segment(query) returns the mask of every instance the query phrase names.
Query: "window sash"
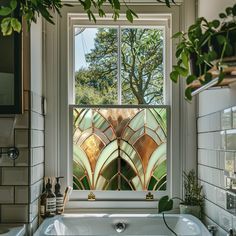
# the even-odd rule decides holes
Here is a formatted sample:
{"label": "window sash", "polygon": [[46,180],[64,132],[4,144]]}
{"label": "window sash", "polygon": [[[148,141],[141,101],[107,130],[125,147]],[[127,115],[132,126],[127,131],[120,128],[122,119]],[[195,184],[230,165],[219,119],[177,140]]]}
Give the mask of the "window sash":
{"label": "window sash", "polygon": [[[87,20],[87,16],[83,14],[76,14],[68,14],[68,59],[67,63],[68,69],[68,112],[69,110],[68,134],[69,140],[67,144],[68,146],[68,156],[71,157],[73,156],[72,124],[73,120],[72,111],[74,106],[74,88],[75,90],[74,81],[74,75],[75,71],[74,58],[75,58],[74,51],[75,44],[73,35],[74,31],[74,27],[78,26],[89,27],[94,27],[94,23]],[[170,14],[145,14],[139,15],[139,19],[135,21],[135,27],[147,27],[145,26],[156,28],[161,26],[164,31],[164,46],[163,44],[164,52],[163,58],[164,68],[164,94],[166,94],[164,102],[166,104],[171,104],[171,88],[170,81],[166,79],[170,72],[171,64],[171,53],[172,49],[170,37],[171,33],[170,28],[170,21],[171,17]],[[96,206],[122,207],[116,203],[111,203],[115,200],[120,200],[124,202],[128,201],[128,207],[131,206],[129,200],[133,200],[133,205],[137,207],[137,202],[141,208],[140,202],[145,201],[143,207],[147,207],[150,206],[150,208],[156,207],[156,202],[147,204],[148,202],[144,200],[148,191],[93,191],[96,196]],[[171,167],[172,157],[170,148],[172,144],[171,137],[172,132],[171,131],[170,126],[172,122],[170,115],[170,105],[163,105],[159,107],[163,107],[168,108],[168,118],[167,125],[168,129],[167,138],[168,147],[167,148],[167,187],[166,191],[153,191],[154,199],[157,199],[165,195],[169,195],[171,192],[171,187],[172,181],[171,176]],[[82,190],[73,190],[70,200],[72,200],[68,206],[69,207],[75,208],[75,205],[80,208],[80,202],[83,202],[82,207],[86,207],[88,202],[88,207],[93,207],[92,203],[87,201],[88,194],[92,191]],[[114,22],[108,13],[106,20],[98,20],[96,26],[111,27],[119,25],[120,26],[133,27],[133,24],[129,23],[125,18],[125,15],[121,15],[119,21]],[[73,173],[72,158],[69,158],[69,160],[61,161],[62,165],[67,162],[66,168],[61,168],[61,173],[65,178],[67,185],[72,186],[73,181],[73,177],[71,173]],[[126,105],[122,105],[124,108]]]}
{"label": "window sash", "polygon": [[96,195],[96,200],[103,201],[112,201],[116,200],[127,201],[131,200],[138,201],[145,201],[146,195],[149,192],[153,194],[155,200],[170,193],[170,183],[171,185],[170,176],[170,164],[171,160],[170,155],[170,144],[171,140],[170,123],[170,106],[166,105],[70,105],[70,131],[69,135],[70,139],[70,143],[69,152],[70,152],[69,159],[69,168],[68,172],[70,173],[69,178],[69,182],[70,186],[73,186],[73,175],[72,177],[73,169],[73,113],[73,109],[76,108],[134,108],[165,108],[167,113],[167,171],[167,182],[166,186],[167,186],[165,191],[116,191],[106,190],[108,191],[92,190],[73,190],[70,199],[73,201],[88,201],[88,195],[92,192]]}

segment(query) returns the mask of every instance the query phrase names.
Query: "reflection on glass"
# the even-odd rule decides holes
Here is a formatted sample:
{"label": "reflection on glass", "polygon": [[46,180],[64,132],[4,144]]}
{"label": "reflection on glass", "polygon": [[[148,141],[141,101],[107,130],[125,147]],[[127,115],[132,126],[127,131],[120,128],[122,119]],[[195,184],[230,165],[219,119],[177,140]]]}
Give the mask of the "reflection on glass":
{"label": "reflection on glass", "polygon": [[121,33],[121,63],[122,93],[122,104],[164,104],[163,97],[163,80],[164,76],[163,65],[163,48],[164,44],[163,40],[164,36],[163,30],[158,29],[138,28],[122,28]]}
{"label": "reflection on glass", "polygon": [[0,71],[0,105],[14,105],[14,35],[8,36],[3,36],[1,32],[0,35],[0,52],[1,56]]}
{"label": "reflection on glass", "polygon": [[[166,108],[73,108],[74,123],[73,130],[73,186],[75,190],[130,190],[134,191],[141,190],[166,190],[166,182],[167,168],[166,170],[167,135]],[[86,126],[81,124],[91,124]]]}
{"label": "reflection on glass", "polygon": [[75,51],[75,104],[117,104],[117,62],[118,58],[117,35],[117,28],[81,28],[77,27],[74,31]]}

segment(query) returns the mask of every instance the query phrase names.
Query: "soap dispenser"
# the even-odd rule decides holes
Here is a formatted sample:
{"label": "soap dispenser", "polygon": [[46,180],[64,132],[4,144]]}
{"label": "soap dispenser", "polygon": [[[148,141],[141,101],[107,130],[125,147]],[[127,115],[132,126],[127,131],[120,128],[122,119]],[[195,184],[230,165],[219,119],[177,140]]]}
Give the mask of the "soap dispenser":
{"label": "soap dispenser", "polygon": [[56,214],[60,214],[59,215],[63,213],[63,207],[64,209],[63,202],[64,198],[63,193],[62,195],[60,188],[61,190],[60,179],[64,177],[56,177],[55,191],[56,201]]}
{"label": "soap dispenser", "polygon": [[56,212],[56,197],[54,193],[52,191],[52,186],[50,178],[48,178],[48,181],[46,185],[46,204],[45,215],[46,217],[50,217],[55,216]]}

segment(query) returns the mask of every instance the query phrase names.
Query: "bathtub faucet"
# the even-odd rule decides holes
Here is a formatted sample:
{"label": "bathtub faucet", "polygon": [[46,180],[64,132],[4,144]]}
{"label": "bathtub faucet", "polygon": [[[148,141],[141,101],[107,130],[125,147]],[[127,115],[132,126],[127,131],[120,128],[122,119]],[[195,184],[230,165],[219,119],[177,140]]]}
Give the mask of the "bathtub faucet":
{"label": "bathtub faucet", "polygon": [[208,225],[208,227],[207,227],[209,232],[210,232],[212,236],[215,236],[217,231],[217,226],[215,225]]}
{"label": "bathtub faucet", "polygon": [[125,230],[126,226],[126,224],[122,222],[118,222],[120,223],[116,223],[114,226],[114,227],[116,231],[116,232],[121,233]]}

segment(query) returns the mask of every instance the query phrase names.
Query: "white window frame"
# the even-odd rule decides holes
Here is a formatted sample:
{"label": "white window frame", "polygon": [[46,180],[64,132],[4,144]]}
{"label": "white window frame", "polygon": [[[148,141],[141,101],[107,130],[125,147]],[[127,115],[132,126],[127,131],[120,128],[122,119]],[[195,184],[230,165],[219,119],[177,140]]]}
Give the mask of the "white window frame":
{"label": "white window frame", "polygon": [[[167,76],[170,71],[171,63],[170,64],[171,52],[170,25],[171,16],[166,14],[158,15],[139,15],[139,20],[136,20],[134,24],[129,23],[125,18],[125,15],[121,15],[118,21],[114,22],[112,19],[111,15],[107,15],[106,21],[100,20],[96,23],[95,27],[110,27],[114,26],[123,27],[136,27],[159,28],[163,29],[164,35],[164,40],[163,51],[164,55],[163,60],[165,65],[164,68],[164,94],[168,95],[163,97],[168,106],[159,106],[167,108],[168,118],[170,114],[170,110],[168,104],[170,91],[169,88],[170,85]],[[171,158],[170,151],[171,133],[169,132],[170,120],[167,121],[168,126],[167,143],[167,187],[166,191],[98,191],[93,190],[92,192],[95,194],[96,198],[100,203],[109,201],[114,202],[114,200],[120,200],[124,201],[128,200],[132,200],[132,205],[136,206],[135,201],[137,201],[139,206],[144,201],[146,207],[147,202],[145,201],[145,197],[148,192],[150,192],[154,195],[154,199],[158,199],[162,196],[170,194],[170,172]],[[69,27],[68,28],[68,66],[69,67],[68,74],[69,91],[73,91],[73,93],[69,92],[68,101],[68,105],[70,106],[69,113],[72,114],[72,111],[74,102],[75,74],[74,49],[75,45],[74,38],[74,31],[75,27],[94,27],[94,24],[88,21],[86,15],[70,14],[68,18]],[[72,131],[69,127],[70,133],[69,134],[70,143],[69,141],[69,164],[69,172],[68,181],[70,186],[74,185],[72,176],[73,170],[73,150]],[[83,201],[90,206],[91,204],[87,202],[88,195],[91,191],[83,190],[73,190],[72,194],[70,199],[74,201]],[[69,120],[69,126],[72,127],[73,117],[71,116]],[[156,205],[155,201],[147,205],[151,206]],[[117,203],[112,205],[117,205]]]}
{"label": "white window frame", "polygon": [[[62,182],[62,189],[70,184],[69,181],[70,176],[69,167],[67,160],[69,156],[69,106],[70,102],[67,95],[71,93],[68,80],[69,67],[71,58],[68,58],[69,44],[70,17],[82,16],[83,19],[79,22],[87,21],[87,15],[78,13],[85,11],[78,5],[72,8],[63,8],[62,14],[62,18],[55,16],[54,20],[57,25],[45,24],[45,56],[46,70],[45,72],[46,78],[45,82],[46,86],[45,94],[47,98],[46,130],[45,139],[46,137],[45,150],[46,155],[45,164],[45,176],[64,176],[65,178]],[[183,123],[180,119],[181,116],[188,117],[186,107],[181,104],[183,102],[180,93],[182,86],[172,84],[168,78],[166,82],[168,83],[169,95],[166,102],[171,108],[170,127],[171,139],[169,143],[170,147],[170,165],[168,169],[170,176],[170,189],[169,196],[177,196],[181,197],[182,191],[182,186],[181,181],[183,168],[193,165],[195,160],[185,156],[185,145],[186,141],[182,142],[181,130],[185,128],[186,122]],[[170,36],[176,32],[185,29],[185,25],[183,20],[185,15],[192,20],[194,18],[194,14],[189,15],[192,10],[194,5],[192,0],[186,2],[186,11],[185,4],[174,6],[170,9],[163,6],[152,4],[135,4],[131,7],[136,9],[139,16],[144,16],[159,19],[163,16],[169,16],[168,26],[170,29]],[[70,202],[69,207],[75,208],[80,207],[86,208],[89,207],[112,207],[116,206],[120,207],[131,207],[132,203],[136,204],[136,208],[145,207],[157,208],[156,202],[144,202],[140,205],[133,201],[122,201],[123,205],[116,203],[100,201],[90,202],[83,201],[81,204],[74,200]],[[175,59],[172,55],[172,44],[174,49],[176,44],[171,41],[169,49],[170,61],[166,75],[170,73],[171,65],[175,63]],[[191,144],[188,149],[192,155],[195,146]],[[143,12],[151,12],[155,12],[155,14],[140,14]],[[183,140],[188,140],[187,136]],[[90,22],[91,25],[95,23]]]}

